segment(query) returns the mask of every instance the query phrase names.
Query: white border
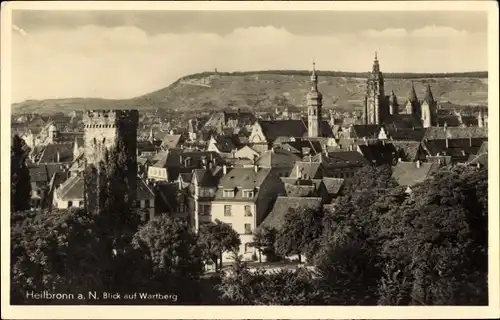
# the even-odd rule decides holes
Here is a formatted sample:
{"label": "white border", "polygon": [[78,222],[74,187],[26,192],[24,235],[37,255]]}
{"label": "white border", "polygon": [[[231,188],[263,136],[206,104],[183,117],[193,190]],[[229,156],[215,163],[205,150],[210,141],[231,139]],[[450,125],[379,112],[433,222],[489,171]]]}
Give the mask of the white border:
{"label": "white border", "polygon": [[[2,318],[11,319],[38,319],[42,318],[61,319],[190,319],[329,319],[337,318],[346,319],[358,318],[373,319],[404,318],[412,319],[479,318],[500,318],[499,277],[499,228],[498,183],[499,179],[498,164],[498,121],[499,117],[498,72],[498,10],[497,3],[492,1],[392,1],[384,3],[379,1],[349,2],[206,2],[199,1],[173,2],[117,2],[100,1],[76,2],[66,1],[62,2],[48,1],[46,2],[16,2],[2,3],[1,18],[1,128],[2,150],[1,175],[4,179],[1,188],[4,197],[1,202],[2,248],[1,282]],[[8,156],[10,143],[10,116],[11,70],[10,65],[11,29],[11,11],[16,9],[33,10],[194,10],[199,10],[277,10],[312,11],[321,10],[356,11],[488,11],[488,26],[489,88],[488,97],[489,111],[489,204],[489,296],[490,302],[488,307],[320,307],[228,307],[126,306],[83,306],[59,307],[39,306],[27,307],[9,306],[9,302],[10,214],[10,173]]]}

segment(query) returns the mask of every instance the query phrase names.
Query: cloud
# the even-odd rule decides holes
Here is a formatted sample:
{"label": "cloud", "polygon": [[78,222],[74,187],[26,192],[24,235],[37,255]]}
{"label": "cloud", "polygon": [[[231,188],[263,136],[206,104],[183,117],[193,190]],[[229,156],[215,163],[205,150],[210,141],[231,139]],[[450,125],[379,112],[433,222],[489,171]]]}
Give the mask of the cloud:
{"label": "cloud", "polygon": [[314,36],[295,35],[286,29],[269,26],[261,27],[238,28],[226,35],[211,33],[170,33],[150,34],[139,28],[132,26],[108,27],[91,25],[68,30],[58,29],[47,29],[30,32],[29,37],[22,37],[20,32],[13,34],[12,83],[14,102],[29,99],[64,97],[87,97],[126,98],[144,94],[166,86],[180,77],[192,73],[216,69],[223,71],[275,69],[310,69],[314,57],[319,70],[363,71],[371,69],[373,51],[378,50],[383,72],[446,72],[487,69],[486,34],[466,33],[449,28],[437,28],[432,26],[409,32],[404,29],[366,30],[356,33],[341,32]]}

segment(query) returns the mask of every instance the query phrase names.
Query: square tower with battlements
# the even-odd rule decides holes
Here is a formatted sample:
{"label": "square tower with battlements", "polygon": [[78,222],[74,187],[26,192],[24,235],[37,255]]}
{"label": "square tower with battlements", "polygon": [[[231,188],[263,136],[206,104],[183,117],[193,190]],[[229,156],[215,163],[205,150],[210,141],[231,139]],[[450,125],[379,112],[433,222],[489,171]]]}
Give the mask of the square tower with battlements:
{"label": "square tower with battlements", "polygon": [[[84,112],[83,118],[84,128],[84,158],[87,166],[93,165],[96,169],[100,168],[101,164],[107,166],[106,156],[115,153],[119,150],[121,159],[126,159],[126,168],[120,168],[121,174],[125,175],[129,185],[127,187],[131,197],[130,201],[135,200],[136,187],[137,181],[137,132],[139,117],[139,112],[136,110],[89,110]],[[96,188],[98,188],[98,182],[94,181],[97,183]]]}

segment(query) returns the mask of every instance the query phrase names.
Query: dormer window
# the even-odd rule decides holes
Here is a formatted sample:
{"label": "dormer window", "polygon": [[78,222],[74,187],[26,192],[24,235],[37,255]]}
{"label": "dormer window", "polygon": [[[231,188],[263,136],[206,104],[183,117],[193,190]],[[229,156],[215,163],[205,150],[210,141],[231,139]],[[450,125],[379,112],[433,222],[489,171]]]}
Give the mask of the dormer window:
{"label": "dormer window", "polygon": [[243,190],[243,197],[246,198],[253,198],[254,196],[254,191],[252,190]]}
{"label": "dormer window", "polygon": [[234,196],[234,189],[227,189],[223,191],[223,196],[229,198],[235,197]]}

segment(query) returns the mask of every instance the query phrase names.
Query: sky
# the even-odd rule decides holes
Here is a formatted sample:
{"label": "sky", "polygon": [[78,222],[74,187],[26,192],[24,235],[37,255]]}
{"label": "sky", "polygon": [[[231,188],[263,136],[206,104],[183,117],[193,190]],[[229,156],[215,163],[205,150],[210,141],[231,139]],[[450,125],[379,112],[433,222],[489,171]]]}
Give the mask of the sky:
{"label": "sky", "polygon": [[221,71],[241,71],[279,69],[311,70],[313,59],[318,70],[367,71],[371,69],[374,53],[378,52],[382,72],[455,72],[487,70],[487,15],[481,12],[437,11],[401,12],[317,11],[55,11],[13,10],[12,19],[12,103],[31,99],[63,98],[72,97],[130,98],[163,88],[185,75],[217,69]]}

